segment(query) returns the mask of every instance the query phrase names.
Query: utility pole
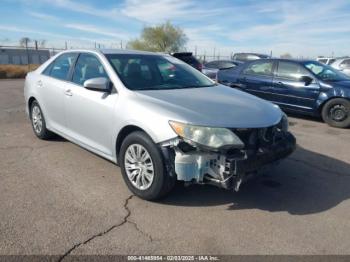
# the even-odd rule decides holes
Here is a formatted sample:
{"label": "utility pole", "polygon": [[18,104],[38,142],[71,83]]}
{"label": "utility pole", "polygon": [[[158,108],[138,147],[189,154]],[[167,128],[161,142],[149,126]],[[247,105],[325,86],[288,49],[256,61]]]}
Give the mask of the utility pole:
{"label": "utility pole", "polygon": [[195,57],[197,57],[197,46],[195,46]]}
{"label": "utility pole", "polygon": [[213,58],[214,61],[215,59],[215,55],[216,47],[214,47]]}
{"label": "utility pole", "polygon": [[35,40],[35,50],[38,50],[38,42],[39,41]]}
{"label": "utility pole", "polygon": [[123,43],[121,39],[120,44],[120,48],[123,49]]}
{"label": "utility pole", "polygon": [[65,41],[65,48],[67,51],[67,41]]}
{"label": "utility pole", "polygon": [[28,71],[30,71],[30,64],[29,57],[30,59],[29,55],[28,44],[29,40],[27,38],[25,41],[25,45],[27,57],[27,61]]}

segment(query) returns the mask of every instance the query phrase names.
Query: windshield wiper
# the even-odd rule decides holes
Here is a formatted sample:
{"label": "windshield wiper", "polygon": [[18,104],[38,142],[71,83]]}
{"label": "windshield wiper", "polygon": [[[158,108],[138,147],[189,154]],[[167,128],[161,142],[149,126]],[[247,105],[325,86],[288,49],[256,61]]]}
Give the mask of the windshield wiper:
{"label": "windshield wiper", "polygon": [[163,87],[165,86],[149,87],[140,89],[136,88],[132,90],[136,91],[140,91],[155,90],[166,90],[179,89],[196,88],[200,88],[216,86],[218,84],[211,84],[213,85],[209,85],[191,86],[173,86]]}

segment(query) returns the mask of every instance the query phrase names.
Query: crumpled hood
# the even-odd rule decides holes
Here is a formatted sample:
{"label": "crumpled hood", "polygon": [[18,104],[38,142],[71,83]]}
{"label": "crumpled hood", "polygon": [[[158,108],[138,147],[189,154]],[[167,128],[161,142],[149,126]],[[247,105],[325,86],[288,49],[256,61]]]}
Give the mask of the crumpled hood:
{"label": "crumpled hood", "polygon": [[271,126],[278,123],[281,119],[282,113],[280,109],[271,103],[249,94],[223,85],[219,85],[213,87],[164,90],[135,91],[136,96],[135,99],[139,106],[141,104],[149,110],[151,108],[159,114],[165,115],[171,120],[175,120],[197,125],[208,126],[238,128],[254,128]]}

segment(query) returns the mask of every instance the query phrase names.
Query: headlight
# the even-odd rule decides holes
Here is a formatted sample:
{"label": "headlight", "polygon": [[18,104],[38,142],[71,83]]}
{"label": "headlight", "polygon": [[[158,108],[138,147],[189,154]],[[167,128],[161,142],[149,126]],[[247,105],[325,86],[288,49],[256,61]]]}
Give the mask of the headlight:
{"label": "headlight", "polygon": [[223,128],[208,127],[196,126],[182,123],[173,121],[169,121],[170,125],[177,135],[183,138],[202,145],[213,148],[219,148],[225,146],[232,146],[238,148],[244,147],[244,143],[231,131],[229,129]]}
{"label": "headlight", "polygon": [[289,123],[287,115],[284,113],[283,114],[281,121],[281,127],[282,131],[287,132],[289,128]]}

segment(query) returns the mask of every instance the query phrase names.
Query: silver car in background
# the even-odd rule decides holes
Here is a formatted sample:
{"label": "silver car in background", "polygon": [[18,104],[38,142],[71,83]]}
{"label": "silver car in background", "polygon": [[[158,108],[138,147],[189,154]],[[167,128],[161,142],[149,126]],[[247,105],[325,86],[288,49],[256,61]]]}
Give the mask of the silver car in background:
{"label": "silver car in background", "polygon": [[224,70],[232,68],[242,64],[241,62],[229,60],[214,60],[216,61],[211,61],[207,63],[204,64],[202,69],[202,73],[209,77],[211,79],[215,81],[217,81],[217,75],[220,70]]}
{"label": "silver car in background", "polygon": [[332,67],[350,76],[350,58],[348,57],[346,58],[340,58],[336,60],[336,61],[331,64]]}
{"label": "silver car in background", "polygon": [[295,149],[295,138],[288,131],[288,121],[286,115],[277,106],[249,94],[217,84],[192,67],[169,55],[123,50],[70,50],[59,54],[49,60],[35,71],[27,75],[24,88],[26,107],[35,135],[42,139],[48,139],[55,133],[119,165],[124,179],[130,190],[139,197],[148,200],[153,200],[161,197],[171,191],[177,179],[186,183],[212,184],[227,189],[237,189],[247,176],[255,173],[265,166],[289,155]]}

